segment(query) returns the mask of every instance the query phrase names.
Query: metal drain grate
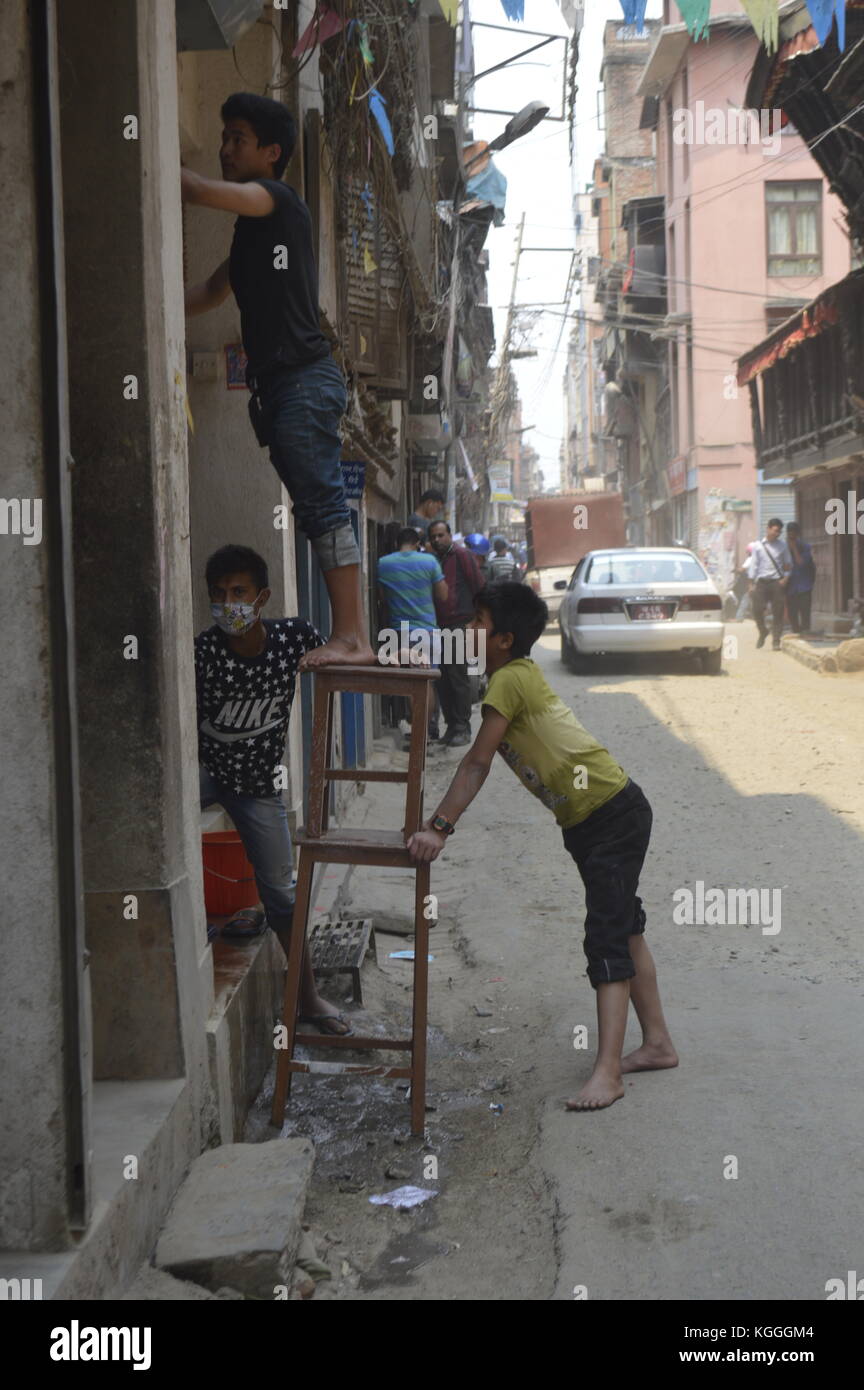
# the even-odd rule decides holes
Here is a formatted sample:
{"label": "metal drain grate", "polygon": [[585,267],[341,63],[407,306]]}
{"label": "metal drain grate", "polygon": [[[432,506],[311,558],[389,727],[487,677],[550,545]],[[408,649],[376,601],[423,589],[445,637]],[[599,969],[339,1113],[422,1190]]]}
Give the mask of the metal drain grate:
{"label": "metal drain grate", "polygon": [[373,919],[350,919],[333,923],[321,922],[314,926],[310,934],[308,943],[313,971],[316,975],[327,976],[339,973],[349,973],[352,977],[353,1001],[362,1004],[362,995],[360,981],[360,969],[369,946]]}

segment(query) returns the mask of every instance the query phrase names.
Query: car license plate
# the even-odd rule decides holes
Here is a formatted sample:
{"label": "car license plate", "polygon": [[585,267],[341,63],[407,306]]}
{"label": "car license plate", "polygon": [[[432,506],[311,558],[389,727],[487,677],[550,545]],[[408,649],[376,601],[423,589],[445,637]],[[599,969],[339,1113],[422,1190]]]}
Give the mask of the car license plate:
{"label": "car license plate", "polygon": [[629,614],[632,620],[641,621],[658,621],[671,619],[673,611],[673,604],[637,604],[628,606]]}

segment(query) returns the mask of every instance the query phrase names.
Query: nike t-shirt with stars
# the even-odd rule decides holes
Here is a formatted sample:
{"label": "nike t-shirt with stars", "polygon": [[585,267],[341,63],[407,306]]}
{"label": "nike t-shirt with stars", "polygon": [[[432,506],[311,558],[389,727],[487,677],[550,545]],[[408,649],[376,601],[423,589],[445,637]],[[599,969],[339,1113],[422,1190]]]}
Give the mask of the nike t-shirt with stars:
{"label": "nike t-shirt with stars", "polygon": [[216,780],[237,794],[256,796],[276,796],[274,777],[284,751],[288,722],[295,691],[297,666],[304,653],[324,644],[324,639],[310,623],[299,618],[262,619],[267,638],[263,651],[254,657],[241,657],[230,647],[226,635],[215,625],[195,638],[195,665],[200,761]]}

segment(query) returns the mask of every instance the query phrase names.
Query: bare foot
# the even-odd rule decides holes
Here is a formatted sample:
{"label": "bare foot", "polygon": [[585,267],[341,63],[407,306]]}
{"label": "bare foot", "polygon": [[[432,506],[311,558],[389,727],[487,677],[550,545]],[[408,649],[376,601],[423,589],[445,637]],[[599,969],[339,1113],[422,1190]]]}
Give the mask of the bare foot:
{"label": "bare foot", "polygon": [[574,1111],[596,1110],[607,1107],[625,1095],[624,1087],[620,1080],[601,1074],[595,1073],[581,1090],[577,1098],[566,1102],[566,1110]]}
{"label": "bare foot", "polygon": [[679,1059],[673,1045],[669,1042],[662,1044],[644,1044],[622,1058],[621,1067],[622,1073],[678,1067]]}
{"label": "bare foot", "polygon": [[332,665],[377,665],[377,657],[368,642],[354,638],[345,638],[333,636],[322,646],[304,654],[299,664],[299,671],[313,670],[318,667]]}

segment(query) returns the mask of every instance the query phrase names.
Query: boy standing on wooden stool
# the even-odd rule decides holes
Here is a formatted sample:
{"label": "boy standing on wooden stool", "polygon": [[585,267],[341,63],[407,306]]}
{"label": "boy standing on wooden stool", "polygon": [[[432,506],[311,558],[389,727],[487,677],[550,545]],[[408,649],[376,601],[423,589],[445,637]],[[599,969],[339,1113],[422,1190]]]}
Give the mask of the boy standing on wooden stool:
{"label": "boy standing on wooden stool", "polygon": [[[431,862],[440,854],[459,817],[481,789],[497,750],[525,785],[554,813],[563,833],[564,845],[578,866],[586,894],[585,944],[589,978],[597,993],[598,1050],[592,1075],[568,1110],[594,1110],[607,1107],[624,1095],[622,1073],[676,1067],[678,1059],[663,1016],[653,959],[644,939],[645,913],[636,890],[650,835],[652,811],[643,793],[552,690],[528,653],[546,628],[548,607],[527,585],[509,582],[486,587],[475,597],[476,616],[471,627],[485,634],[488,689],[482,703],[482,724],[436,812],[407,842],[415,862]],[[642,1045],[622,1059],[629,1001],[634,1005],[643,1033]]]}

